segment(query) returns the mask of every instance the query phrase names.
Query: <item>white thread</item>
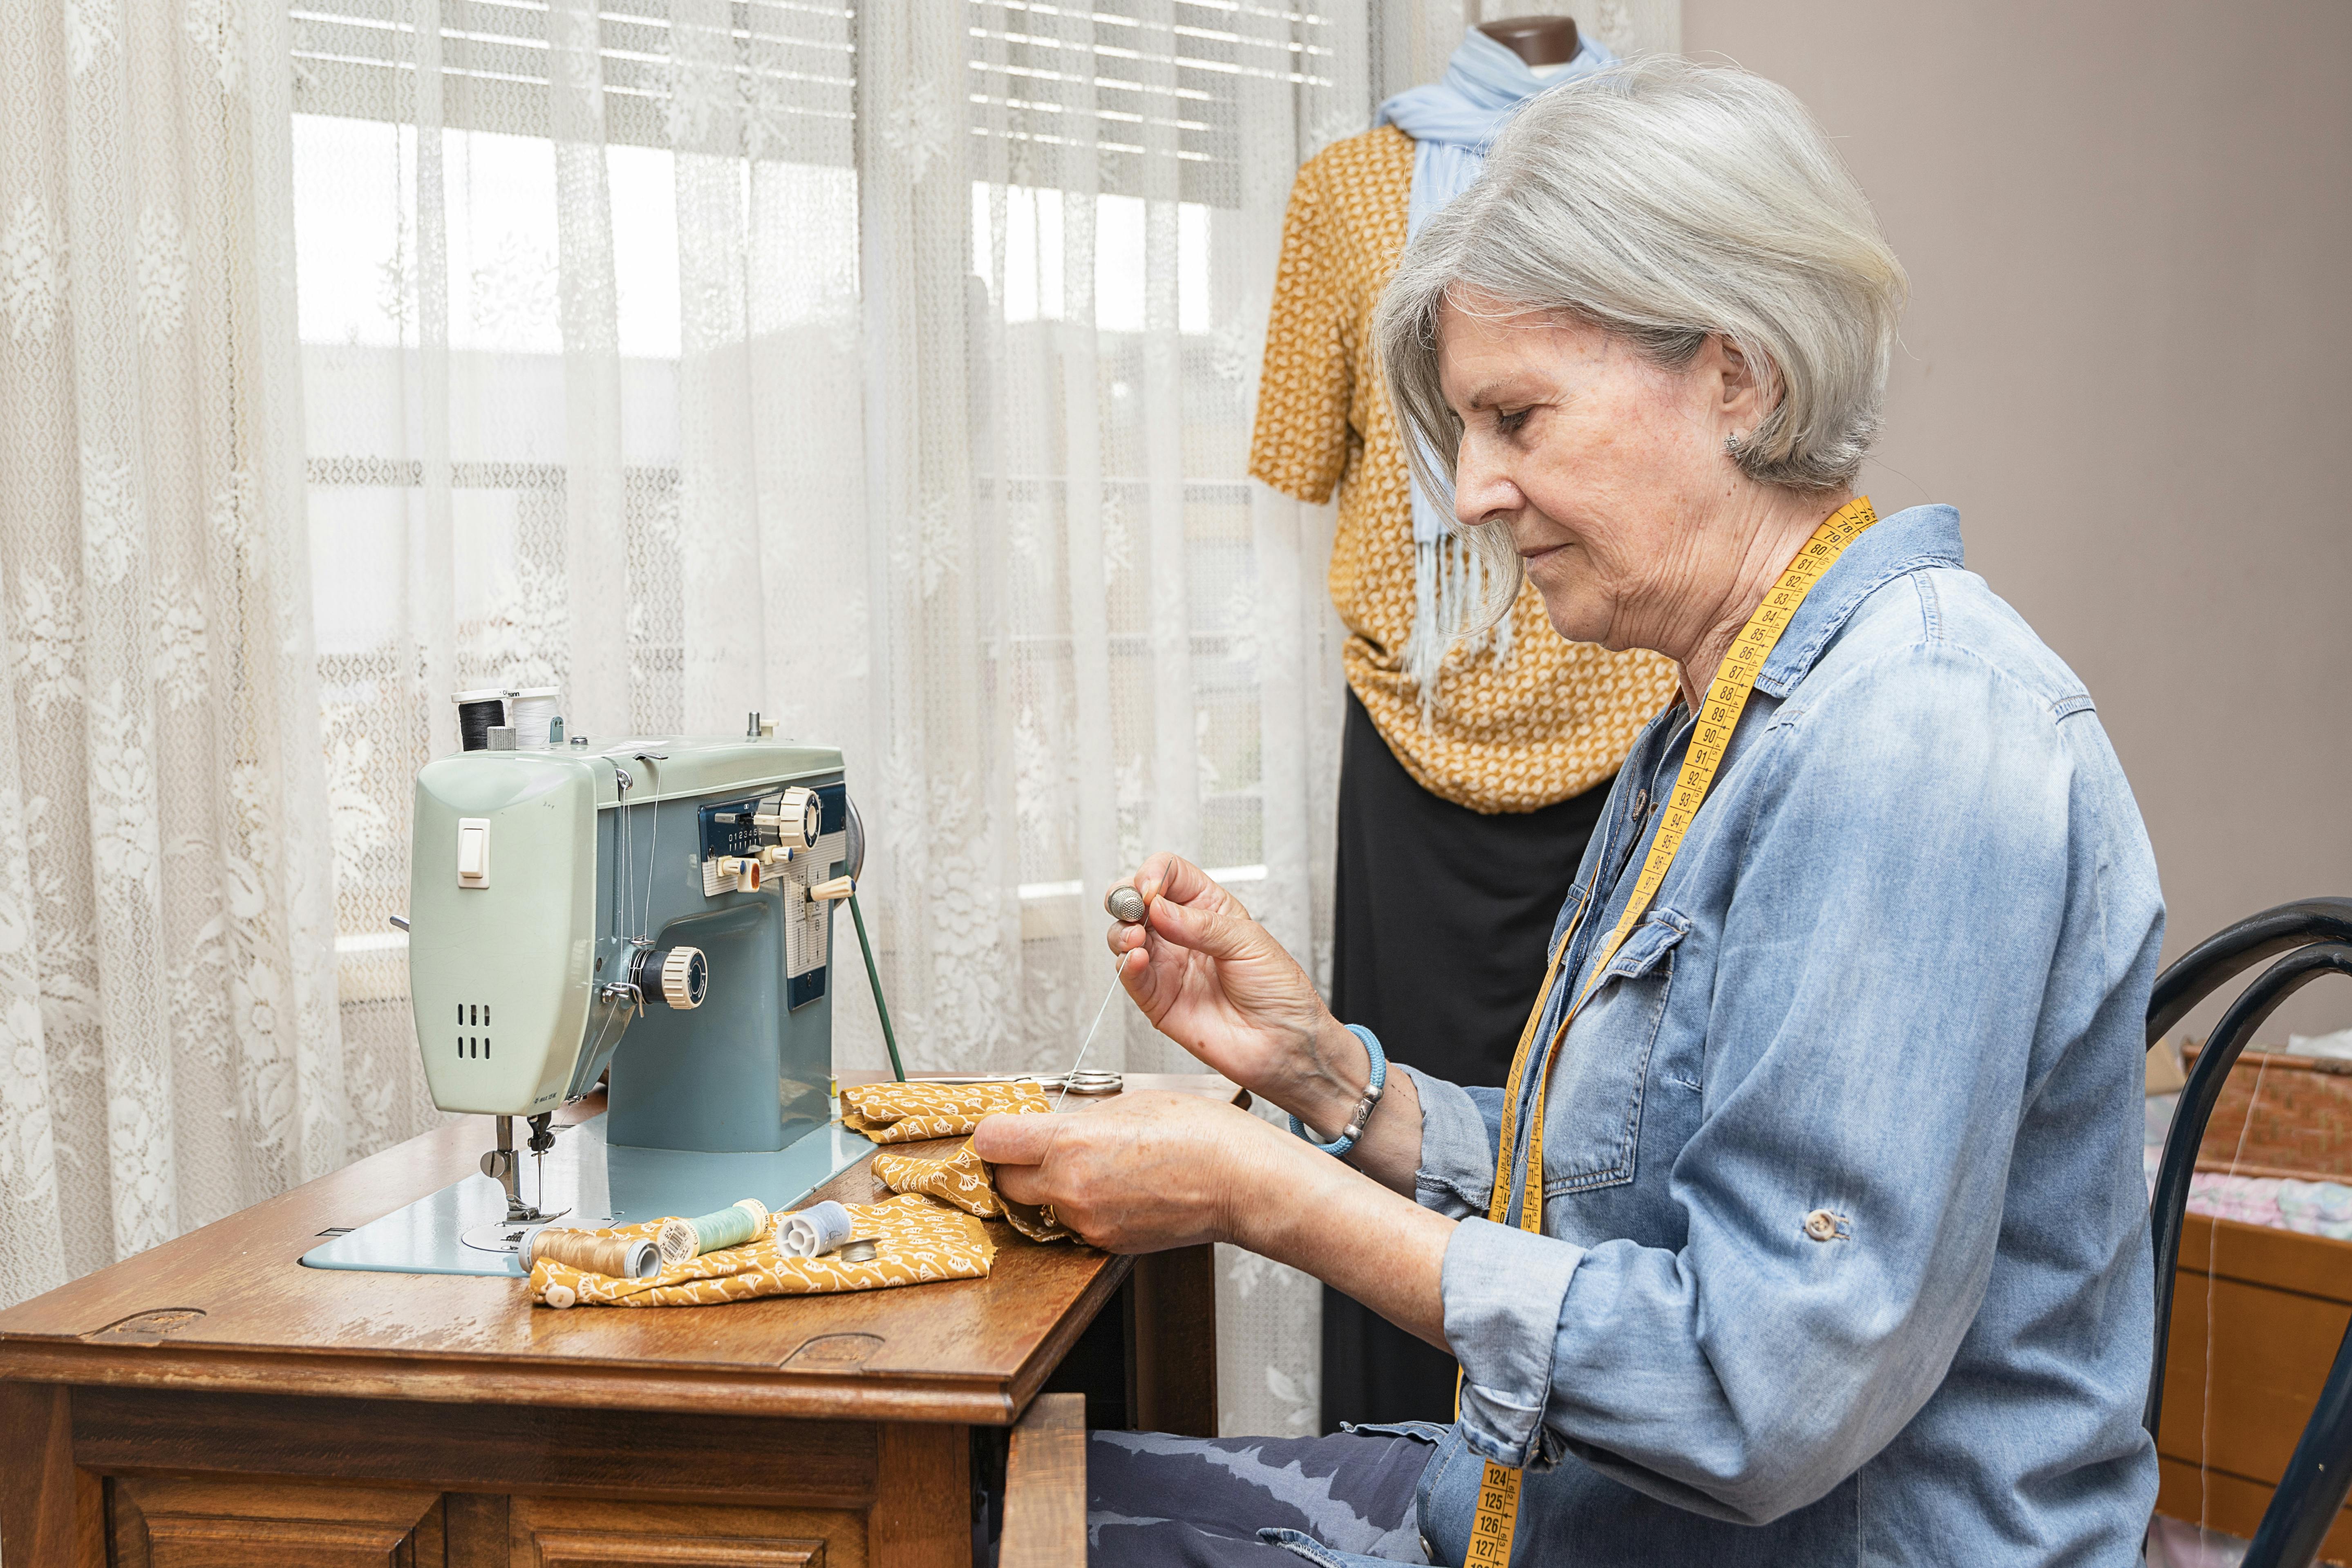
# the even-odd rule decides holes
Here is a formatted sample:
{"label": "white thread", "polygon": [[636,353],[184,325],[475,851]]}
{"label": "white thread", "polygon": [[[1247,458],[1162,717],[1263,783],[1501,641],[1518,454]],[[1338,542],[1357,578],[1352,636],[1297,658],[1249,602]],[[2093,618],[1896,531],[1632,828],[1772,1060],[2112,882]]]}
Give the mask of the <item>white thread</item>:
{"label": "white thread", "polygon": [[809,1258],[834,1251],[851,1238],[853,1222],[845,1208],[840,1203],[828,1199],[802,1211],[782,1216],[778,1232],[780,1251],[787,1258]]}
{"label": "white thread", "polygon": [[1115,962],[1115,971],[1111,984],[1084,1040],[1077,1057],[1068,1073],[1065,1075],[1062,1089],[1055,1102],[1054,1110],[1058,1111],[1070,1089],[1071,1082],[1082,1067],[1096,1034],[1113,999],[1122,988],[1117,966],[1123,963],[1123,958]]}
{"label": "white thread", "polygon": [[516,730],[516,744],[519,749],[546,749],[549,745],[551,722],[555,716],[559,689],[552,687],[515,689],[507,693],[508,723]]}

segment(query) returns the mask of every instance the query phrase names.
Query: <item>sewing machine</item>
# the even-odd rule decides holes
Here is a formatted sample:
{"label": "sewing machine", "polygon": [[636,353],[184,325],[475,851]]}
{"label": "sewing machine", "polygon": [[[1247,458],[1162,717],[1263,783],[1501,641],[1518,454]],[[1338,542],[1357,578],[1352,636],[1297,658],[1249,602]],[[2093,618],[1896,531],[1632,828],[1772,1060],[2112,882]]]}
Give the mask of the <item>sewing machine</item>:
{"label": "sewing machine", "polygon": [[[310,1250],[302,1261],[316,1268],[474,1274],[516,1274],[515,1246],[530,1227],[552,1219],[582,1227],[710,1212],[748,1195],[787,1206],[869,1152],[871,1144],[832,1121],[831,918],[863,863],[864,830],[846,795],[839,752],[761,739],[757,716],[746,739],[660,738],[463,752],[427,763],[415,781],[408,928],[412,1008],[427,1084],[440,1110],[494,1116],[497,1140],[473,1176]],[[552,1116],[609,1074],[607,1113],[564,1128]]]}

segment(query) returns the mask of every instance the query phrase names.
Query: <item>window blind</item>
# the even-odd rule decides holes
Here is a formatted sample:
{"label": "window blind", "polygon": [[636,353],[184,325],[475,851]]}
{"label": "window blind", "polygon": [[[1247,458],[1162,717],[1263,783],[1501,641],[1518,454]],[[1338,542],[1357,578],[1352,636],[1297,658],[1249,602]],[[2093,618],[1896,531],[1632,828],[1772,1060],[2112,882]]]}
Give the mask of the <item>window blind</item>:
{"label": "window blind", "polygon": [[[803,149],[847,146],[838,130],[853,114],[855,89],[850,8],[821,0],[733,0],[730,5],[736,103],[750,151],[811,161]],[[551,136],[549,7],[544,0],[438,0],[444,122],[452,128],[540,137]],[[415,122],[418,5],[412,0],[298,0],[292,10],[297,112]],[[666,148],[672,144],[675,78],[668,0],[631,0],[599,11],[599,51],[607,142]]]}
{"label": "window blind", "polygon": [[[1005,158],[975,163],[1017,184],[1178,197],[1227,207],[1240,201],[1241,95],[1253,90],[1285,94],[1329,80],[1329,21],[1310,11],[1246,0],[1094,0],[1080,8],[1020,0],[961,0],[968,24],[965,126],[974,139],[1003,138]],[[415,122],[419,15],[437,12],[445,125],[539,138],[552,134],[547,0],[298,0],[292,10],[298,112]],[[730,0],[734,96],[744,154],[840,163],[855,142],[840,132],[856,114],[856,12],[826,0]],[[632,0],[599,10],[599,54],[607,142],[669,148],[677,121],[669,0]],[[1150,167],[1154,155],[1174,160],[1174,186]]]}
{"label": "window blind", "polygon": [[[965,0],[970,19],[971,124],[973,135],[1006,137],[1008,176],[1016,183],[1070,188],[1085,183],[1071,166],[1090,151],[1094,185],[1108,193],[1135,195],[1174,194],[1184,200],[1231,207],[1240,202],[1241,95],[1255,90],[1288,100],[1298,87],[1329,84],[1329,21],[1310,9],[1239,0],[1083,0],[1076,6],[1034,0]],[[1155,152],[1176,162],[1175,191],[1147,166]]]}

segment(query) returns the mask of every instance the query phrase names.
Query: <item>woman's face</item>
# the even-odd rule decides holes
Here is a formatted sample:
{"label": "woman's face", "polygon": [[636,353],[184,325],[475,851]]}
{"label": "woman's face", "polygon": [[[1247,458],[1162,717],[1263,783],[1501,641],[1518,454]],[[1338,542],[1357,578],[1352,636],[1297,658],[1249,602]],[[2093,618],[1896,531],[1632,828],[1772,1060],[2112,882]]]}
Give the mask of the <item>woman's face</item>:
{"label": "woman's face", "polygon": [[1442,390],[1465,426],[1457,456],[1456,513],[1463,523],[1503,523],[1562,637],[1618,649],[1657,647],[1708,606],[1711,585],[1730,584],[1738,570],[1736,531],[1710,526],[1740,496],[1756,489],[1727,454],[1725,437],[1752,427],[1759,403],[1747,364],[1737,351],[1711,338],[1689,366],[1661,369],[1623,342],[1592,326],[1538,315],[1468,314],[1448,301],[1438,321]]}

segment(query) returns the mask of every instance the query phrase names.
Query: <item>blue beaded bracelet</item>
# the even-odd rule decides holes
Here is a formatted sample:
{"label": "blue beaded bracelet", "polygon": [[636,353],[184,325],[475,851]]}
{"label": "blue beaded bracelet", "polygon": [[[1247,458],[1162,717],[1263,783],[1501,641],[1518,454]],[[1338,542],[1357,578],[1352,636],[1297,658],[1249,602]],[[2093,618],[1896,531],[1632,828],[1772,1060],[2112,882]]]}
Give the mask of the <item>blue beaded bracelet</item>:
{"label": "blue beaded bracelet", "polygon": [[1385,1052],[1374,1033],[1360,1026],[1344,1026],[1366,1047],[1370,1065],[1370,1084],[1339,1137],[1329,1143],[1317,1142],[1305,1124],[1295,1114],[1289,1118],[1291,1130],[1318,1151],[1338,1157],[1345,1156],[1360,1139],[1384,1090],[1388,1065]]}

